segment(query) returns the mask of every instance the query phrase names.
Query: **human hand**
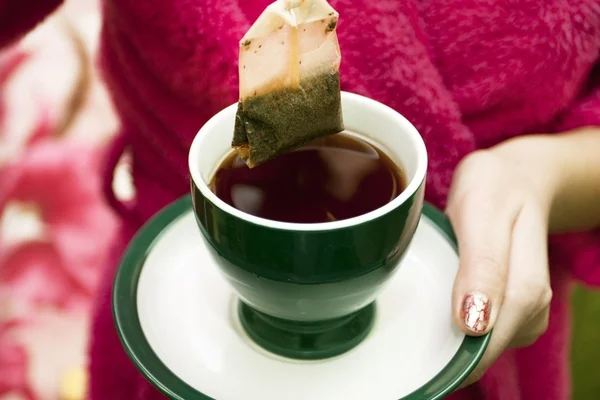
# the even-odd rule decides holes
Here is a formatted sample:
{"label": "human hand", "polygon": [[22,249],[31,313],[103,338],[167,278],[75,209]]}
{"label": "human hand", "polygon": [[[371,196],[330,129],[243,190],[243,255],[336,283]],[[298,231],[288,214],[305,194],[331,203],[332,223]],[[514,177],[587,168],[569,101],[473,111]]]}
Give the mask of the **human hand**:
{"label": "human hand", "polygon": [[463,160],[455,172],[446,211],[452,223],[457,237],[460,256],[460,268],[454,285],[453,302],[454,317],[459,327],[468,335],[479,336],[493,330],[489,345],[479,365],[462,386],[466,386],[480,379],[497,358],[508,348],[530,345],[547,330],[552,292],[550,286],[547,249],[548,221],[554,183],[545,165],[534,165],[522,161],[527,158],[513,156],[510,145],[496,151],[488,150],[474,153]]}

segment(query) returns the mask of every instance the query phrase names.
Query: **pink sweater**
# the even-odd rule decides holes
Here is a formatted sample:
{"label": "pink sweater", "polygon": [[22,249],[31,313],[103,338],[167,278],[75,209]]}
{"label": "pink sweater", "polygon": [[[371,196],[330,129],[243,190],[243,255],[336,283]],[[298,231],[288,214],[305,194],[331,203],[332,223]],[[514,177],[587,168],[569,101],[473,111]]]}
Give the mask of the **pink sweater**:
{"label": "pink sweater", "polygon": [[[600,124],[600,90],[596,65],[600,48],[600,3],[593,0],[331,0],[332,5],[340,12],[339,37],[343,55],[341,73],[343,89],[372,97],[398,110],[414,123],[426,141],[430,157],[426,199],[443,208],[454,167],[463,156],[477,148],[488,147],[513,136],[539,132],[557,132],[579,126]],[[105,281],[95,317],[91,350],[91,400],[127,400],[163,398],[131,365],[117,338],[110,311],[110,288],[116,262],[132,234],[155,212],[188,191],[186,156],[190,142],[200,126],[217,111],[237,100],[237,41],[270,0],[158,0],[150,2],[135,0],[106,0],[101,52],[104,73],[123,123],[107,163],[107,196],[123,218],[121,235],[115,243],[114,260]],[[532,347],[506,351],[478,384],[451,395],[452,399],[553,400],[569,398],[570,390],[567,362],[569,351],[569,285],[573,278],[600,286],[600,236],[599,232],[553,238],[551,244],[553,298],[549,330]],[[56,7],[61,0],[0,0],[0,47],[15,39]],[[137,199],[131,204],[119,204],[110,193],[110,181],[116,161],[125,148],[133,151],[133,173]]]}

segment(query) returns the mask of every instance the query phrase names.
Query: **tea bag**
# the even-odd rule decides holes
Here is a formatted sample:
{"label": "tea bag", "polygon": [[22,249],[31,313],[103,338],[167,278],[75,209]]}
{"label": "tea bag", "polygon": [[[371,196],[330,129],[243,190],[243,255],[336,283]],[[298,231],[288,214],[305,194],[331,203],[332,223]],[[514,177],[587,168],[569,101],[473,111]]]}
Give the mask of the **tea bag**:
{"label": "tea bag", "polygon": [[232,145],[249,167],[253,167],[294,149],[319,137],[340,132],[344,129],[342,117],[339,72],[341,56],[336,31],[338,13],[324,0],[279,0],[267,7],[241,40],[239,54],[239,86],[240,98],[237,111]]}

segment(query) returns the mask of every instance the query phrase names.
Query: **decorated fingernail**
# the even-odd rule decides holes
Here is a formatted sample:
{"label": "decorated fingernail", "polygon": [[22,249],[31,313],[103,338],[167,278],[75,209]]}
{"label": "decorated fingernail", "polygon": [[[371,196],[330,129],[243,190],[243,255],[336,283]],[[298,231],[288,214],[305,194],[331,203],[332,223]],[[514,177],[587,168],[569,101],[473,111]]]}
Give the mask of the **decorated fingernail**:
{"label": "decorated fingernail", "polygon": [[481,333],[485,331],[488,325],[491,305],[489,299],[484,294],[476,292],[470,292],[465,295],[462,306],[461,315],[463,322],[468,329],[475,333]]}

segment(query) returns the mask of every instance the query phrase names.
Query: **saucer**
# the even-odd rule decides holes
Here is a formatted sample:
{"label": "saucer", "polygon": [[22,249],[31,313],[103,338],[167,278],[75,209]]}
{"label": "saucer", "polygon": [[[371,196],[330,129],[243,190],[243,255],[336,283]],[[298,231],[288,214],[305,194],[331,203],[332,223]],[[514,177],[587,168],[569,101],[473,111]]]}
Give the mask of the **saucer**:
{"label": "saucer", "polygon": [[377,299],[374,325],[366,338],[355,348],[337,357],[307,361],[289,359],[270,353],[257,345],[248,337],[238,318],[238,301],[213,261],[192,213],[190,196],[186,196],[165,208],[143,227],[128,246],[116,276],[113,291],[113,309],[116,326],[124,348],[138,369],[154,386],[171,399],[264,400],[397,400],[442,399],[458,387],[475,367],[482,356],[489,341],[489,335],[468,338],[457,328],[452,318],[451,297],[453,284],[458,268],[456,244],[449,222],[440,211],[425,203],[416,234],[397,272]]}

